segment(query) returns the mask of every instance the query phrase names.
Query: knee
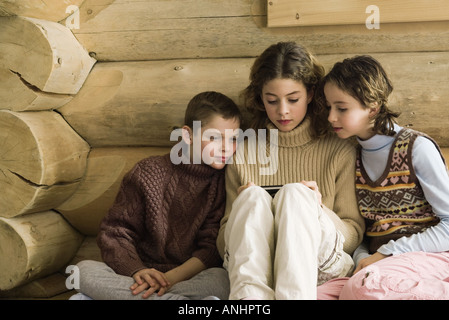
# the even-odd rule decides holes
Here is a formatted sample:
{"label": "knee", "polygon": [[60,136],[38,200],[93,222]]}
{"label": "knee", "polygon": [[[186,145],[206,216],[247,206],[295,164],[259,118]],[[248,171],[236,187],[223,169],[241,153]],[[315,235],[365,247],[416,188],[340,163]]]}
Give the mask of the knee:
{"label": "knee", "polygon": [[291,183],[285,184],[282,188],[283,190],[287,190],[289,191],[293,190],[301,192],[301,191],[305,190],[309,190],[310,189],[303,184],[298,182],[294,182],[296,183]]}
{"label": "knee", "polygon": [[217,268],[213,268],[207,269],[209,270],[211,279],[214,279],[214,282],[217,287],[221,289],[217,291],[218,294],[218,291],[220,296],[219,298],[223,300],[223,299],[227,299],[229,298],[230,290],[230,282],[228,272],[224,268],[220,268],[216,267]]}
{"label": "knee", "polygon": [[[262,187],[258,186],[251,186],[240,192],[240,193],[232,205],[231,216],[238,216],[240,217],[250,215],[253,213],[258,216],[266,214],[271,215],[272,197]],[[230,216],[230,220],[232,219]]]}
{"label": "knee", "polygon": [[98,261],[88,260],[79,261],[76,265],[79,271],[79,284],[81,289],[85,287],[85,285],[90,283],[96,276],[97,278],[97,274],[96,270],[98,270],[104,263]]}
{"label": "knee", "polygon": [[242,200],[247,202],[248,198],[253,198],[257,199],[269,197],[270,200],[272,198],[265,189],[259,186],[253,185],[251,186],[246,188],[242,191],[240,193],[237,198],[238,199],[242,199]]}
{"label": "knee", "polygon": [[91,260],[85,260],[78,262],[76,265],[81,273],[86,273],[95,268],[98,268],[98,265],[102,262]]}
{"label": "knee", "polygon": [[313,190],[301,183],[290,183],[283,186],[276,195],[273,202],[277,215],[280,211],[284,211],[280,208],[287,208],[285,214],[294,214],[295,216],[300,218],[300,221],[304,220],[304,223],[309,223],[310,218],[317,222],[319,215],[319,206],[316,200],[316,197]]}
{"label": "knee", "polygon": [[290,184],[285,184],[280,190],[280,192],[287,193],[292,193],[298,195],[298,194],[301,195],[308,196],[313,195],[313,190],[301,183],[288,183]]}
{"label": "knee", "polygon": [[226,270],[223,268],[216,267],[214,268],[207,269],[208,272],[212,279],[214,279],[217,281],[217,285],[219,285],[226,288],[227,287],[229,287],[229,276],[227,270]]}

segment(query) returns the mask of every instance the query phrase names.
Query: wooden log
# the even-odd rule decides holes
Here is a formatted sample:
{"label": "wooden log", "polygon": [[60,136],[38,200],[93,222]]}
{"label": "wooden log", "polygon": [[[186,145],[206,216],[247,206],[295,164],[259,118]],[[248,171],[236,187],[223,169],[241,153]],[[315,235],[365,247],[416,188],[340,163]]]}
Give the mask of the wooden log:
{"label": "wooden log", "polygon": [[449,149],[448,147],[444,147],[442,148],[441,149],[441,150],[445,159],[446,159],[447,166],[449,167]]}
{"label": "wooden log", "polygon": [[76,134],[58,113],[52,111],[30,112],[24,112],[20,113],[2,110],[0,114],[0,172],[0,191],[0,216],[8,217],[51,209],[65,201],[76,189],[85,172],[86,166],[86,161],[90,146]]}
{"label": "wooden log", "polygon": [[[185,109],[188,102],[198,92],[208,90],[222,91],[239,103],[239,93],[248,83],[249,70],[254,60],[252,57],[241,59],[205,59],[108,63],[99,63],[93,69],[85,84],[76,97],[66,105],[58,109],[70,125],[87,141],[94,147],[125,146],[173,146],[169,136],[175,126],[182,125]],[[449,71],[449,52],[439,53],[391,53],[374,55],[385,67],[395,86],[391,99],[391,106],[402,112],[399,122],[430,134],[443,146],[449,146],[449,131],[447,127],[449,120],[445,101],[449,100],[449,93],[446,87]],[[353,54],[340,55],[318,55],[320,60],[328,70],[334,63]]]}
{"label": "wooden log", "polygon": [[128,146],[172,146],[175,142],[170,142],[170,135],[174,127],[183,125],[185,109],[190,99],[199,92],[209,90],[220,91],[237,101],[240,90],[246,85],[252,59],[222,59],[218,60],[194,60],[106,63],[98,64],[94,67],[85,84],[76,97],[58,110],[72,127],[93,147]]}
{"label": "wooden log", "polygon": [[[312,2],[305,0],[270,0],[268,7],[268,26],[273,27],[298,26],[323,25],[354,24],[365,25],[365,21],[372,13],[370,6],[374,3],[369,0],[326,0],[318,2]],[[449,6],[446,0],[433,0],[431,4],[426,0],[415,0],[411,2],[407,0],[398,0],[394,1],[383,1],[376,3],[377,10],[379,10],[380,23],[414,22],[441,21],[449,19]]]}
{"label": "wooden log", "polygon": [[42,278],[39,278],[23,285],[21,285],[12,289],[4,291],[0,290],[0,298],[18,298],[22,299],[27,298],[36,298],[43,299],[50,298],[68,291],[65,283],[66,277],[62,274],[58,272]]}
{"label": "wooden log", "polygon": [[0,67],[0,80],[2,84],[0,88],[0,109],[15,111],[30,111],[56,109],[70,101],[74,97],[71,95],[46,93],[27,83],[16,73],[6,68]]}
{"label": "wooden log", "polygon": [[158,148],[154,147],[146,148],[94,148],[89,154],[86,173],[75,193],[66,201],[55,209],[63,215],[70,224],[83,234],[92,236],[98,233],[100,222],[107,213],[112,205],[116,196],[124,175],[141,159],[154,155],[160,155],[170,152],[170,148]]}
{"label": "wooden log", "polygon": [[56,22],[67,18],[70,14],[67,9],[70,5],[79,7],[83,2],[85,0],[67,0],[63,1],[57,0],[17,0],[13,1],[2,1],[0,4],[0,16],[20,16],[29,17],[52,21]]}
{"label": "wooden log", "polygon": [[[69,265],[75,265],[79,262],[85,260],[89,260],[102,261],[101,252],[97,244],[96,239],[96,235],[94,236],[88,236],[84,237],[84,239],[81,245],[76,254],[69,263]],[[66,268],[64,268],[63,272],[65,272]]]}
{"label": "wooden log", "polygon": [[[4,70],[0,73],[2,85],[0,89],[0,108],[12,110],[25,110],[54,109],[66,103],[70,96],[77,93],[84,82],[95,61],[79,43],[68,28],[58,23],[31,18],[15,17],[0,17],[0,67]],[[47,101],[49,106],[44,106]]]}
{"label": "wooden log", "polygon": [[60,214],[53,211],[46,211],[38,213],[11,218],[0,217],[0,267],[0,290],[8,290],[33,280],[53,273],[69,262],[75,254],[82,241],[83,236],[69,225]]}
{"label": "wooden log", "polygon": [[176,0],[167,1],[149,0],[131,2],[126,0],[117,0],[97,14],[95,1],[86,0],[80,8],[81,19],[80,28],[73,31],[80,43],[100,61],[118,61],[205,58],[226,58],[255,57],[271,44],[281,41],[298,41],[318,54],[395,52],[416,51],[449,51],[449,21],[435,22],[381,23],[379,30],[368,30],[365,25],[350,25],[274,28],[267,27],[267,0],[236,0],[220,1],[200,0],[196,1]]}

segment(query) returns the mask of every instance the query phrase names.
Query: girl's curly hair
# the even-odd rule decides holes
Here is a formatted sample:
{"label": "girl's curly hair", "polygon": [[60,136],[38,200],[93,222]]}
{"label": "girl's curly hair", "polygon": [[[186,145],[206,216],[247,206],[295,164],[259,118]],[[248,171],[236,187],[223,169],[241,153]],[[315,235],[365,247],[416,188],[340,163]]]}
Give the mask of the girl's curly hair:
{"label": "girl's curly hair", "polygon": [[[319,83],[325,73],[324,67],[318,61],[307,49],[293,42],[279,42],[268,47],[255,61],[251,69],[250,76],[250,83],[242,93],[245,109],[251,116],[249,127],[256,129],[265,128],[269,121],[261,96],[263,87],[266,83],[274,79],[291,79],[303,83],[309,94],[313,94],[317,91]],[[307,114],[311,119],[311,133],[313,137],[318,137],[326,133],[328,124],[327,119],[320,116],[316,109],[315,101],[314,98],[308,106]]]}

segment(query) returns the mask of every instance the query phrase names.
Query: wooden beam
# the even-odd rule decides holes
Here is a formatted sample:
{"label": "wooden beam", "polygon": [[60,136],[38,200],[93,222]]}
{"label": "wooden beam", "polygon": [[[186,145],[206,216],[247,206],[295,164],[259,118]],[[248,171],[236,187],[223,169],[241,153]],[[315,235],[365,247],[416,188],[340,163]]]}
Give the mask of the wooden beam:
{"label": "wooden beam", "polygon": [[67,7],[71,5],[79,7],[83,2],[85,0],[63,0],[65,1],[57,0],[17,0],[13,1],[2,1],[0,4],[0,16],[21,16],[35,18],[57,22],[64,19],[70,15],[67,11]]}
{"label": "wooden beam", "polygon": [[397,23],[382,23],[380,30],[368,30],[365,25],[345,25],[271,28],[267,27],[267,0],[233,0],[221,1],[199,0],[173,0],[169,1],[153,0],[131,1],[117,0],[104,8],[95,1],[85,1],[81,7],[81,18],[80,29],[72,30],[80,43],[100,61],[130,61],[178,59],[255,57],[271,44],[281,41],[296,41],[311,49],[316,54],[362,53],[419,51],[449,51],[449,21]]}
{"label": "wooden beam", "polygon": [[19,111],[26,111],[47,110],[56,109],[70,101],[73,97],[72,95],[47,93],[40,90],[36,87],[29,84],[21,77],[21,75],[7,68],[0,67],[0,77],[2,85],[0,87],[0,109],[4,110]]}
{"label": "wooden beam", "polygon": [[17,298],[21,299],[28,298],[34,298],[45,299],[50,298],[68,291],[68,290],[65,284],[66,278],[63,274],[58,272],[42,278],[38,278],[35,280],[9,290],[4,291],[0,290],[0,298]]}
{"label": "wooden beam", "polygon": [[248,82],[249,69],[253,59],[196,59],[190,60],[124,62],[96,64],[83,87],[75,98],[58,110],[72,127],[93,147],[140,146],[173,146],[176,142],[170,141],[170,135],[174,127],[183,125],[185,110],[190,99],[199,92],[212,90],[222,92],[238,102],[240,92]]}
{"label": "wooden beam", "polygon": [[[220,91],[228,95],[240,105],[239,94],[248,84],[248,74],[254,58],[240,59],[208,59],[99,63],[95,66],[85,84],[76,97],[66,105],[58,109],[70,125],[93,147],[138,146],[172,146],[175,142],[170,142],[170,134],[175,126],[182,125],[185,109],[189,100],[200,91],[211,90]],[[418,53],[386,53],[372,55],[384,65],[395,86],[391,99],[391,104],[402,113],[399,122],[432,135],[443,146],[449,146],[449,130],[445,130],[449,121],[446,105],[449,95],[447,88],[449,69],[449,52],[431,53]],[[334,63],[354,54],[341,54],[337,55],[317,55],[318,59],[329,69]]]}
{"label": "wooden beam", "polygon": [[58,107],[70,100],[71,96],[78,92],[95,62],[77,40],[68,28],[58,23],[31,18],[17,17],[0,17],[0,73],[2,85],[0,89],[0,109],[18,110],[29,110],[50,109]]}
{"label": "wooden beam", "polygon": [[324,0],[318,1],[296,0],[267,0],[268,4],[268,27],[275,27],[309,26],[328,25],[341,25],[358,24],[365,25],[366,20],[373,13],[378,10],[380,23],[416,22],[435,21],[440,21],[449,20],[449,3],[445,0],[417,0],[413,1],[405,0],[380,0],[376,1],[368,0]]}
{"label": "wooden beam", "polygon": [[11,218],[6,218],[0,217],[0,266],[0,290],[8,290],[38,278],[46,276],[57,271],[74,257],[84,237],[67,223],[61,215],[53,211],[43,212]]}
{"label": "wooden beam", "polygon": [[0,116],[0,216],[11,217],[27,213],[43,211],[50,209],[60,204],[73,194],[85,172],[86,166],[86,161],[90,146],[76,134],[58,113],[52,111],[30,112],[13,112],[2,110]]}

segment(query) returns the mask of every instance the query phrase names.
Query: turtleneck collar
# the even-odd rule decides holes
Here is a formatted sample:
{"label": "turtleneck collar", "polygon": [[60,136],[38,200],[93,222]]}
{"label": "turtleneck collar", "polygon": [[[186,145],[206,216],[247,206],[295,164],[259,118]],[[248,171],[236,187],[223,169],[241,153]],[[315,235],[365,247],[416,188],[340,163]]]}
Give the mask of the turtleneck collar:
{"label": "turtleneck collar", "polygon": [[[297,147],[302,146],[308,143],[313,139],[310,130],[311,121],[307,116],[296,128],[290,131],[286,132],[282,132],[278,130],[278,146],[283,147]],[[278,129],[275,125],[270,122],[267,126],[267,129]],[[269,136],[269,133],[266,134]]]}
{"label": "turtleneck collar", "polygon": [[172,165],[176,167],[184,173],[188,175],[207,178],[212,176],[217,173],[221,171],[223,171],[223,169],[220,170],[212,168],[212,167],[206,164],[182,163],[176,165],[171,162],[170,155],[168,155],[170,154],[166,155],[166,160]]}
{"label": "turtleneck collar", "polygon": [[[370,152],[377,151],[391,145],[395,139],[395,136],[389,136],[385,135],[377,134],[367,140],[362,140],[357,137],[357,141],[360,145],[364,151]],[[403,128],[396,124],[394,124],[394,130],[396,134]]]}

